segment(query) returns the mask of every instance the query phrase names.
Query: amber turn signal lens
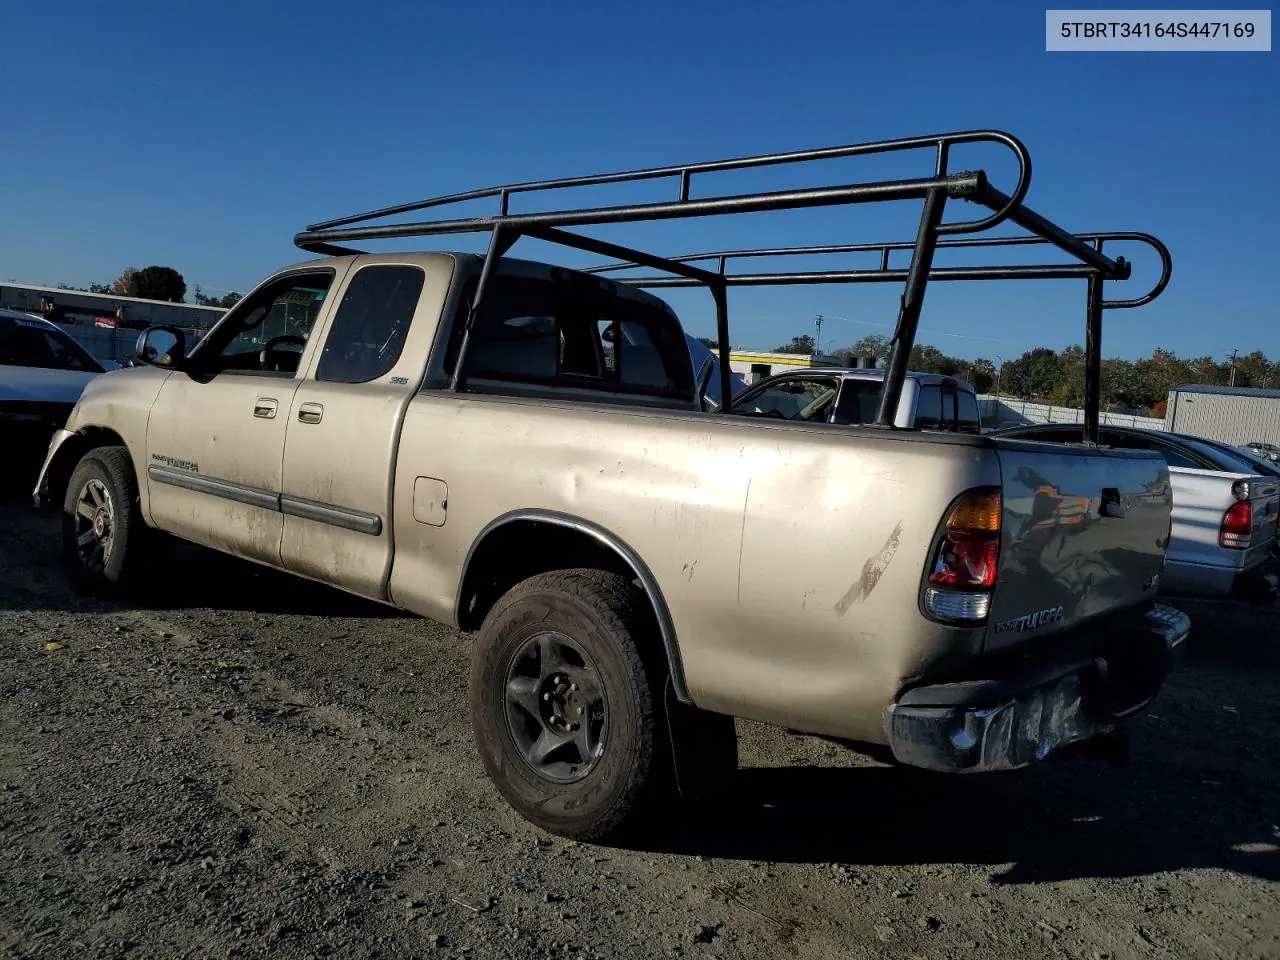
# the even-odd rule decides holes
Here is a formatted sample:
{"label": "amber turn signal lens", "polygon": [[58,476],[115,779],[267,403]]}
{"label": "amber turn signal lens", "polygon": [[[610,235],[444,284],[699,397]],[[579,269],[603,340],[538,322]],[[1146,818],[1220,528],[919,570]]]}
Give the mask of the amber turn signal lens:
{"label": "amber turn signal lens", "polygon": [[959,533],[999,533],[1001,526],[1001,513],[1002,503],[999,491],[975,492],[967,495],[956,505],[947,521],[948,532]]}

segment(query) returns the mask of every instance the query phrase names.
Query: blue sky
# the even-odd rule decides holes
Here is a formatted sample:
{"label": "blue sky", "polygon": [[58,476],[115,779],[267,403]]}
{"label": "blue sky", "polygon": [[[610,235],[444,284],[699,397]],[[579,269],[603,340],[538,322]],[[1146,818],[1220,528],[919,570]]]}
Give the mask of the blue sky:
{"label": "blue sky", "polygon": [[[1043,6],[1031,4],[672,3],[608,4],[308,2],[73,3],[10,5],[0,113],[7,145],[0,155],[0,279],[52,284],[112,280],[126,265],[169,264],[209,291],[246,290],[270,270],[302,258],[290,238],[309,222],[416,198],[494,184],[973,128],[1002,128],[1025,140],[1035,165],[1028,203],[1070,229],[1141,229],[1160,236],[1174,251],[1174,280],[1164,296],[1147,308],[1108,314],[1104,354],[1137,357],[1160,345],[1194,356],[1260,349],[1280,358],[1280,315],[1274,290],[1280,144],[1280,70],[1275,53],[1046,53]],[[1082,340],[1083,282],[931,284],[919,338],[957,355],[1011,358],[1036,345],[1060,347]],[[599,229],[596,234],[667,254],[732,246],[910,239],[919,205],[900,204]],[[825,314],[825,347],[892,330],[899,290],[895,284],[738,290],[731,295],[734,344],[766,349],[812,329],[814,314]],[[728,191],[929,173],[930,158],[921,154],[892,163],[840,161],[819,172],[783,169],[723,180]],[[711,333],[714,313],[706,293],[680,290],[668,297],[695,334]],[[998,151],[975,148],[954,158],[1010,185],[1011,166]],[[1135,261],[1134,289],[1155,279],[1155,258],[1116,247]],[[657,200],[664,186],[613,195]],[[515,253],[543,257],[551,251],[524,240]],[[479,238],[451,239],[454,248],[479,249]],[[571,250],[559,262],[586,262]]]}

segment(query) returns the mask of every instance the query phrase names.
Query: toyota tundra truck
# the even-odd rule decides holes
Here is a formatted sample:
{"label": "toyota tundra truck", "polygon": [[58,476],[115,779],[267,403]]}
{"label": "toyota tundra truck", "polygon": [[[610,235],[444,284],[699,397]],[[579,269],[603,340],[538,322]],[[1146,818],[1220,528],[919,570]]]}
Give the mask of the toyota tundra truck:
{"label": "toyota tundra truck", "polygon": [[[498,791],[527,820],[561,835],[594,841],[635,826],[665,802],[736,768],[735,717],[836,739],[929,771],[980,772],[1024,767],[1066,746],[1106,737],[1155,696],[1172,653],[1188,632],[1185,616],[1153,603],[1168,543],[1171,496],[1167,463],[1154,453],[897,428],[892,414],[868,425],[782,420],[709,409],[680,321],[666,302],[636,285],[507,254],[513,236],[526,234],[607,255],[625,254],[696,278],[699,271],[559,228],[589,220],[578,210],[548,222],[510,213],[505,195],[488,252],[366,253],[337,245],[356,236],[382,236],[344,220],[299,234],[298,246],[323,254],[272,273],[188,351],[183,330],[156,326],[139,337],[139,366],[95,378],[49,446],[35,499],[59,506],[69,574],[91,592],[145,591],[165,534],[301,576],[450,625],[472,637],[469,707],[479,755]],[[905,304],[884,390],[899,389],[919,302]],[[1002,208],[1009,199],[954,182],[941,174],[933,190]]]}

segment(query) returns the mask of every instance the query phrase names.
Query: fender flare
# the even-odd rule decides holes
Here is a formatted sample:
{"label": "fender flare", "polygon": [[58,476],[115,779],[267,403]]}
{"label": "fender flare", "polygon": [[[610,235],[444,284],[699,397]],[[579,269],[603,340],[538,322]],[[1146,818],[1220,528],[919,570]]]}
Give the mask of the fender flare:
{"label": "fender flare", "polygon": [[658,583],[650,570],[634,549],[619,537],[600,526],[572,515],[546,509],[520,509],[503,514],[486,524],[470,545],[465,559],[455,602],[455,610],[461,611],[463,602],[463,588],[467,583],[475,553],[488,536],[503,527],[517,522],[528,521],[551,524],[586,534],[615,553],[631,570],[639,581],[654,611],[669,668],[672,691],[681,703],[692,705],[693,701],[687,690],[674,624]]}

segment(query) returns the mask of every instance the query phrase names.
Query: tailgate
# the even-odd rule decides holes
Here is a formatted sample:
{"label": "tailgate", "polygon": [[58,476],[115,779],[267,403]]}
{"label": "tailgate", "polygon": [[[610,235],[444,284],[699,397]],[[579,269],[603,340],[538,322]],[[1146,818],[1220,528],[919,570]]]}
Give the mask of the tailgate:
{"label": "tailgate", "polygon": [[1270,552],[1280,532],[1280,479],[1257,476],[1249,477],[1252,524],[1252,534],[1248,553],[1252,562],[1254,553],[1265,555]]}
{"label": "tailgate", "polygon": [[1002,531],[998,577],[993,596],[985,650],[996,651],[1069,630],[1091,620],[1153,600],[1163,565],[1173,502],[1167,464],[1157,452],[1112,450],[1003,439],[997,441],[1003,488]]}

